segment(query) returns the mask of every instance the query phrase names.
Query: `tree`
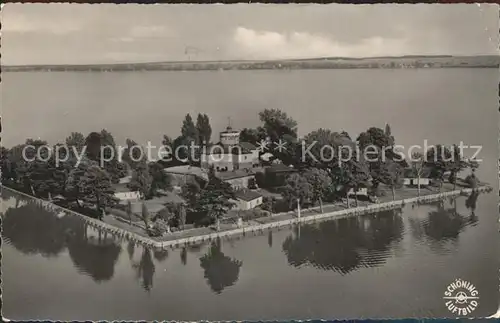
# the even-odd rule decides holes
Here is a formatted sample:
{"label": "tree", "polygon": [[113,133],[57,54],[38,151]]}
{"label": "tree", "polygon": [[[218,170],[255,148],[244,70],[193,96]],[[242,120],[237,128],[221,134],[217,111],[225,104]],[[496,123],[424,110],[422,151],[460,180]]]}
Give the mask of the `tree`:
{"label": "tree", "polygon": [[196,126],[196,128],[199,137],[198,142],[203,145],[208,145],[210,142],[212,131],[208,115],[204,114],[198,114]]}
{"label": "tree", "polygon": [[[345,193],[349,192],[349,187],[359,185],[353,182],[357,178],[361,183],[363,178],[359,176],[354,176],[353,172],[357,173],[356,169],[362,170],[363,162],[357,160],[357,146],[345,131],[340,133],[330,131],[332,130],[320,128],[306,135],[303,141],[306,148],[310,152],[301,157],[302,167],[322,169],[326,171],[331,179],[331,184],[330,191],[338,196],[341,191],[337,188],[344,188]],[[346,197],[349,205],[349,196]]]}
{"label": "tree", "polygon": [[88,167],[78,183],[78,188],[82,198],[86,202],[94,204],[101,219],[103,212],[106,212],[106,208],[114,206],[118,202],[111,185],[111,179],[108,173],[104,170],[97,166]]}
{"label": "tree", "polygon": [[240,141],[243,142],[248,142],[257,145],[263,140],[265,140],[267,136],[266,131],[263,127],[259,127],[255,129],[251,128],[243,128],[240,133]]}
{"label": "tree", "polygon": [[343,130],[342,132],[341,130],[341,135],[346,138],[350,140],[352,140],[351,136],[347,133],[349,132],[347,132]]}
{"label": "tree", "polygon": [[266,131],[268,136],[274,141],[278,140],[284,136],[289,135],[296,138],[297,136],[297,122],[286,114],[286,113],[278,109],[266,109],[259,113],[259,117],[262,123],[263,123],[263,127]]}
{"label": "tree", "polygon": [[321,213],[323,213],[323,198],[331,191],[332,185],[332,179],[325,170],[313,168],[306,171],[304,174],[305,179],[309,182],[312,190],[312,201],[319,201]]}
{"label": "tree", "polygon": [[[354,157],[343,163],[342,162],[340,169],[336,172],[335,177],[335,182],[340,183],[346,193],[347,201],[347,206],[350,207],[349,196],[348,192],[352,189],[356,193],[363,185],[367,186],[367,183],[370,179],[370,174],[367,167],[366,163]],[[355,199],[356,207],[358,204],[357,195],[355,194]]]}
{"label": "tree", "polygon": [[132,225],[132,206],[130,201],[131,200],[127,201],[126,212],[128,216],[129,220],[129,224]]}
{"label": "tree", "polygon": [[170,223],[171,220],[173,216],[173,210],[172,212],[173,207],[171,203],[167,204],[166,204],[164,208],[163,208],[157,213],[155,218],[158,219],[160,219],[166,222],[166,223]]}
{"label": "tree", "polygon": [[85,138],[83,134],[79,132],[73,132],[66,138],[65,142],[72,154],[75,150],[79,153],[81,153],[81,152],[85,146]]}
{"label": "tree", "polygon": [[255,178],[250,178],[248,181],[248,188],[251,189],[257,189],[257,185],[256,180]]}
{"label": "tree", "polygon": [[95,161],[107,171],[112,181],[113,182],[117,183],[121,177],[126,176],[126,169],[124,165],[120,163],[117,154],[116,144],[114,138],[111,133],[104,129],[99,132],[92,132],[85,138],[86,152],[86,156],[91,160]]}
{"label": "tree", "polygon": [[390,147],[395,143],[390,133],[390,126],[387,130],[387,126],[385,131],[379,128],[375,127],[370,127],[368,130],[360,134],[357,139],[360,148],[365,148],[370,145],[376,146],[376,147],[381,149]]}
{"label": "tree", "polygon": [[[270,139],[270,144],[267,150],[270,152],[285,164],[292,164],[294,165],[299,163],[299,157],[297,153],[298,149],[297,134],[297,122],[290,117],[283,111],[276,109],[266,109],[258,114],[263,125],[263,128],[266,133],[266,137]],[[282,146],[278,146],[280,142]]]}
{"label": "tree", "polygon": [[148,166],[150,177],[151,175],[151,195],[156,195],[159,190],[164,190],[169,191],[173,189],[172,182],[172,177],[164,171],[163,166],[158,162],[151,162]]}
{"label": "tree", "polygon": [[2,146],[0,146],[0,159],[1,179],[2,183],[9,182],[7,181],[15,180],[15,164],[11,161],[9,157],[10,153],[9,149],[6,148]]}
{"label": "tree", "polygon": [[139,163],[143,163],[147,161],[147,156],[145,156],[143,148],[139,145],[134,140],[130,139],[126,139],[126,143],[127,147],[124,150],[121,157],[122,161],[123,161],[129,165],[133,169],[135,169]]}
{"label": "tree", "polygon": [[424,169],[425,163],[424,157],[422,153],[418,152],[414,152],[411,157],[411,166],[413,174],[417,177],[418,198],[419,196],[420,198],[421,188],[421,184],[420,184]]}
{"label": "tree", "polygon": [[163,145],[168,147],[172,147],[172,143],[173,143],[172,139],[167,135],[163,135],[162,144]]}
{"label": "tree", "polygon": [[389,125],[387,125],[385,130],[376,127],[372,127],[358,136],[357,141],[360,148],[364,155],[370,159],[367,162],[372,180],[373,186],[376,188],[381,181],[383,163],[388,160],[394,160],[396,156],[393,150],[394,142],[394,138],[391,134],[391,130]]}
{"label": "tree", "polygon": [[145,202],[143,202],[142,205],[141,214],[140,216],[142,221],[144,222],[146,231],[149,233],[150,224],[151,220],[151,216]]}
{"label": "tree", "polygon": [[119,179],[127,174],[127,171],[125,167],[119,163],[119,159],[118,152],[114,138],[111,133],[104,129],[102,129],[100,133],[101,139],[101,147],[100,160],[104,162],[104,169],[109,173],[111,177],[113,182],[118,183]]}
{"label": "tree", "polygon": [[[48,147],[47,142],[39,139],[35,140],[31,139],[27,139],[25,144],[13,148],[7,158],[9,159],[7,172],[9,176],[15,178],[16,182],[19,180],[25,191],[33,195],[46,197],[51,193],[62,194],[64,191],[66,173],[61,165],[57,165],[54,155],[50,154],[49,148],[45,149],[44,147]],[[30,149],[23,149],[31,145]]]}
{"label": "tree", "polygon": [[235,201],[235,195],[234,191],[229,183],[224,182],[215,176],[215,172],[212,168],[209,172],[209,181],[206,187],[200,191],[197,209],[201,211],[206,212],[207,216],[215,220],[217,229],[218,232],[220,229],[220,219],[231,209],[235,206],[234,199]]}
{"label": "tree", "polygon": [[464,181],[468,184],[470,188],[477,188],[480,182],[476,175],[475,176],[475,172],[472,172],[471,174],[466,177]]}
{"label": "tree", "polygon": [[181,130],[181,136],[190,144],[193,142],[198,143],[199,137],[198,129],[196,127],[190,115],[191,114],[187,114],[183,122],[183,124]]}
{"label": "tree", "polygon": [[101,144],[102,146],[106,146],[106,145],[111,147],[114,149],[116,148],[116,144],[114,138],[111,133],[104,129],[102,129],[100,133],[101,137]]}
{"label": "tree", "polygon": [[85,160],[77,166],[73,167],[68,173],[68,176],[66,180],[66,185],[64,195],[69,201],[74,201],[80,208],[81,206],[79,201],[83,196],[83,192],[80,187],[80,182],[85,173],[90,166],[98,166],[93,162]]}
{"label": "tree", "polygon": [[185,205],[181,203],[181,204],[178,205],[178,214],[179,226],[183,231],[186,223],[186,209]]}
{"label": "tree", "polygon": [[389,160],[382,164],[380,172],[380,178],[382,182],[391,188],[392,193],[393,201],[395,200],[395,189],[400,182],[402,171],[401,165],[393,161]]}
{"label": "tree", "polygon": [[427,152],[426,155],[426,165],[431,168],[431,177],[438,179],[443,180],[444,174],[447,171],[449,163],[453,157],[451,151],[446,147],[442,145],[432,146]]}
{"label": "tree", "polygon": [[293,173],[287,177],[282,192],[284,199],[288,202],[289,208],[293,209],[293,207],[298,200],[300,206],[304,206],[309,204],[313,201],[314,197],[314,190],[312,185],[304,175],[297,173]]}
{"label": "tree", "polygon": [[144,162],[137,164],[135,169],[133,172],[131,181],[128,185],[130,189],[134,190],[138,190],[145,198],[149,198],[151,195],[152,181],[153,179],[149,172],[148,165]]}
{"label": "tree", "polygon": [[452,160],[446,164],[448,170],[450,171],[449,182],[453,184],[453,189],[456,190],[456,185],[457,175],[463,170],[469,167],[473,168],[478,165],[474,162],[469,162],[465,160],[460,149],[457,145],[453,145],[451,151],[452,156]]}
{"label": "tree", "polygon": [[101,144],[102,138],[100,133],[96,132],[92,132],[86,137],[85,141],[85,145],[87,148],[86,153],[88,158],[95,161],[99,161],[100,155]]}
{"label": "tree", "polygon": [[182,193],[181,194],[187,203],[187,206],[190,212],[194,212],[197,210],[198,206],[198,200],[202,190],[198,182],[194,181],[195,182],[189,182],[185,184],[182,188]]}
{"label": "tree", "polygon": [[190,151],[189,147],[192,143],[194,141],[189,138],[186,138],[182,136],[178,136],[173,142],[173,146],[172,150],[174,155],[172,159],[174,162],[179,163],[191,162],[192,159],[190,155]]}
{"label": "tree", "polygon": [[169,224],[169,226],[183,229],[186,222],[186,207],[184,203],[172,202],[168,202],[165,206],[159,213],[157,217],[163,220]]}
{"label": "tree", "polygon": [[442,186],[444,179],[444,175],[448,170],[450,173],[449,182],[454,184],[454,190],[456,186],[456,179],[459,172],[468,167],[477,167],[476,161],[469,162],[464,159],[461,151],[457,145],[454,145],[449,148],[443,145],[438,145],[433,147],[427,151],[427,156],[426,165],[432,169],[431,176],[440,180]]}
{"label": "tree", "polygon": [[47,162],[38,159],[28,164],[28,176],[34,191],[40,196],[46,197],[52,194],[64,194],[65,190],[67,175],[68,173],[62,165],[56,166],[55,158],[51,157]]}
{"label": "tree", "polygon": [[265,210],[269,211],[272,214],[274,211],[274,205],[276,202],[276,198],[272,196],[266,196],[264,197],[263,198],[263,202],[261,206],[262,209]]}
{"label": "tree", "polygon": [[174,148],[174,143],[172,139],[167,135],[163,135],[162,142],[162,146],[165,147],[165,155],[161,156],[161,158],[160,162],[165,165],[167,164],[171,164],[175,159]]}
{"label": "tree", "polygon": [[302,158],[306,167],[322,168],[323,169],[331,170],[339,166],[339,151],[344,147],[353,150],[357,147],[354,142],[344,135],[330,130],[328,129],[320,128],[311,132],[304,137],[303,141],[306,148],[309,153],[306,153]]}
{"label": "tree", "polygon": [[392,133],[391,128],[389,124],[386,124],[385,129],[385,133],[386,137],[390,139],[394,145],[395,140],[393,136],[392,137]]}

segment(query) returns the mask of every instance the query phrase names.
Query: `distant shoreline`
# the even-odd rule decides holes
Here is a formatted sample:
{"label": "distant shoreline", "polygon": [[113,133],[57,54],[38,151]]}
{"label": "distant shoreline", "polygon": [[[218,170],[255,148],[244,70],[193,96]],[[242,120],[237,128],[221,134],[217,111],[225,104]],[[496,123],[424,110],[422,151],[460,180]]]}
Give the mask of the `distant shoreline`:
{"label": "distant shoreline", "polygon": [[63,72],[67,71],[78,72],[108,72],[131,71],[214,71],[237,70],[266,70],[327,69],[395,69],[418,68],[500,68],[500,56],[490,55],[488,56],[414,56],[359,58],[346,58],[342,57],[307,59],[274,60],[262,61],[195,61],[173,62],[129,63],[76,65],[25,65],[21,66],[5,65],[1,66],[2,72],[33,72],[37,71],[52,72]]}

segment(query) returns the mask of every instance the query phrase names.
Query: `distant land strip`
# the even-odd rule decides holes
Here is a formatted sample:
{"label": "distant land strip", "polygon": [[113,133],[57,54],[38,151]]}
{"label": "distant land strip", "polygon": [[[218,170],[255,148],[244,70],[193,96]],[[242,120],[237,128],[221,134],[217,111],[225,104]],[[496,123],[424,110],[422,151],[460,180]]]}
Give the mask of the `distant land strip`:
{"label": "distant land strip", "polygon": [[214,71],[233,70],[267,70],[271,69],[282,70],[309,69],[374,69],[427,68],[500,68],[500,56],[491,55],[485,56],[411,56],[389,57],[356,58],[334,57],[307,59],[269,60],[210,61],[155,62],[145,63],[94,64],[86,65],[1,65],[2,72],[50,71],[108,72],[123,71],[197,71],[210,70]]}

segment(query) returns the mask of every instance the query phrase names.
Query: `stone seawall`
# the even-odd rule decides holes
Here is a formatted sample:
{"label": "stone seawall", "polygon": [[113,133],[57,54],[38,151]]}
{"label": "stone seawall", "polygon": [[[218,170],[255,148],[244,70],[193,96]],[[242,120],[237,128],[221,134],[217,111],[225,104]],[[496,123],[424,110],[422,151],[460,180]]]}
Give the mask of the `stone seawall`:
{"label": "stone seawall", "polygon": [[290,226],[294,224],[312,222],[333,218],[338,218],[371,214],[383,211],[396,209],[404,207],[406,204],[427,203],[440,200],[449,197],[467,194],[474,192],[492,192],[492,187],[488,186],[484,186],[474,189],[468,188],[407,199],[374,204],[331,212],[304,216],[303,217],[284,220],[279,220],[264,224],[251,225],[245,227],[196,236],[165,241],[160,241],[128,231],[89,217],[71,210],[56,205],[46,201],[4,186],[2,188],[39,201],[43,204],[48,205],[55,211],[63,212],[71,216],[77,216],[87,223],[90,227],[107,232],[116,237],[134,241],[135,242],[153,248],[160,248],[175,247],[209,241],[219,238],[249,234],[282,227]]}

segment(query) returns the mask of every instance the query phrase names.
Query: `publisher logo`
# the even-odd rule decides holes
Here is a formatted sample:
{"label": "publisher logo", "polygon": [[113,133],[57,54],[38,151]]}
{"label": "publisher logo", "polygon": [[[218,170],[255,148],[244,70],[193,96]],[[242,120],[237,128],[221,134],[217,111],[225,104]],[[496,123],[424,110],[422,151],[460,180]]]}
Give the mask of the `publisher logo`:
{"label": "publisher logo", "polygon": [[477,308],[478,304],[479,297],[479,293],[473,284],[467,281],[461,279],[457,279],[446,288],[443,299],[446,301],[445,304],[448,309],[451,313],[456,314],[460,316],[465,316],[470,314]]}

